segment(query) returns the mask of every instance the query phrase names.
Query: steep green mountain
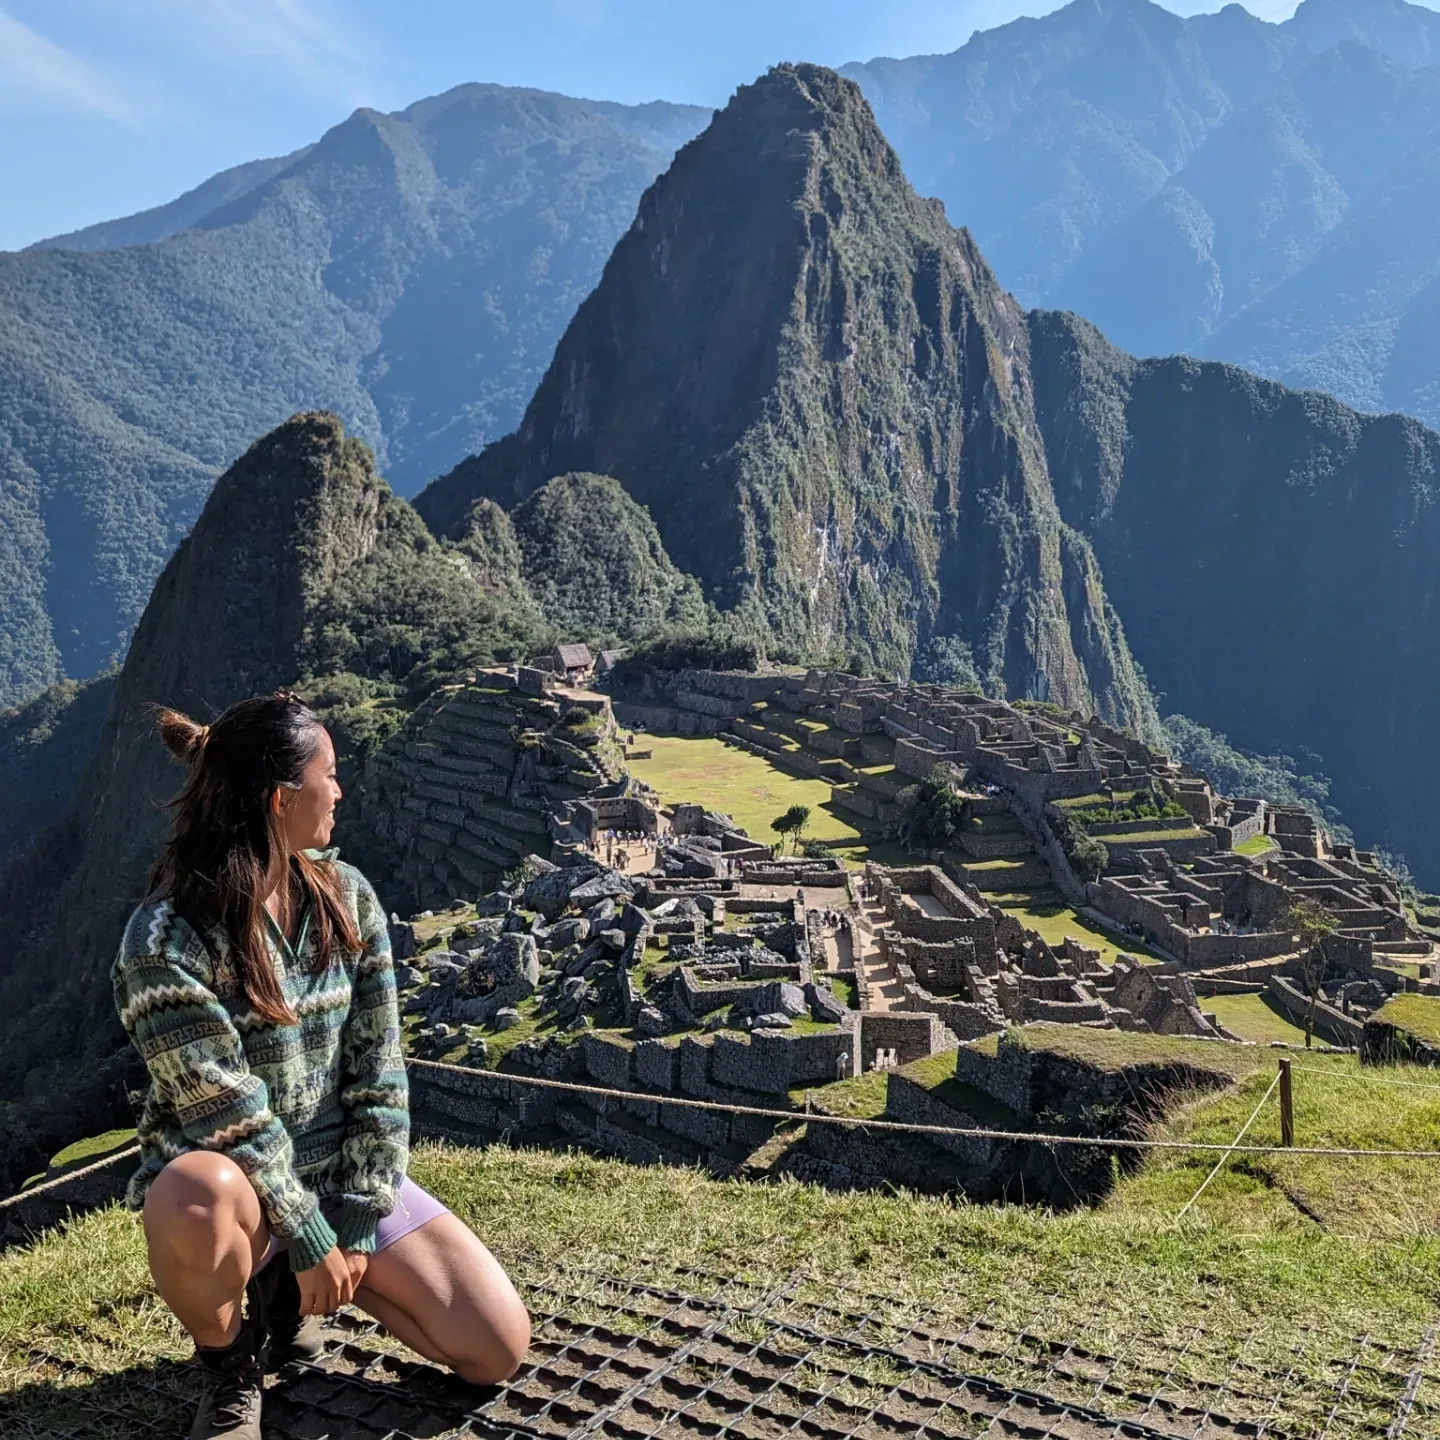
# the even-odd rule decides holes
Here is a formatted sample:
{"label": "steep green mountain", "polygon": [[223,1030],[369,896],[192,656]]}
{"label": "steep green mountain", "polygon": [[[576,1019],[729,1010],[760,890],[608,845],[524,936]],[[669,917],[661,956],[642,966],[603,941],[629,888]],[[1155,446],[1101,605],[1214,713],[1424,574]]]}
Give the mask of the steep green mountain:
{"label": "steep green mountain", "polygon": [[1149,730],[1155,719],[1086,540],[1059,520],[1033,418],[1022,312],[997,284],[968,234],[951,229],[939,204],[916,197],[856,86],[819,67],[785,65],[743,89],[643,197],[637,217],[564,336],[519,429],[425,490],[415,503],[437,533],[462,536],[477,497],[525,509],[554,476],[578,470],[613,476],[648,512],[676,565],[699,578],[708,599],[791,648],[852,653],[865,666],[908,674],[915,649],[942,635],[969,647],[984,678],[1012,693],[1058,699]]}
{"label": "steep green mountain", "polygon": [[1057,312],[1033,312],[1029,326],[1036,409],[1061,512],[1092,541],[1136,655],[1166,706],[1226,735],[1247,751],[1321,756],[1332,800],[1364,842],[1403,853],[1429,884],[1440,876],[1430,817],[1440,805],[1440,773],[1432,763],[1434,734],[1440,723],[1440,678],[1432,663],[1440,628],[1440,435],[1403,416],[1366,417],[1319,393],[1293,391],[1230,366],[1188,359],[1136,360],[1113,347],[1088,322]]}
{"label": "steep green mountain", "polygon": [[577,101],[538,92],[472,84],[390,116],[363,109],[297,155],[220,177],[172,208],[55,242],[87,248],[38,248],[0,258],[0,706],[19,701],[63,676],[87,677],[121,654],[162,566],[200,510],[215,476],[255,437],[298,409],[334,409],[375,451],[402,494],[514,425],[561,331],[631,218],[638,195],[709,112],[661,104],[634,107]]}
{"label": "steep green mountain", "polygon": [[590,474],[567,474],[551,480],[516,506],[513,523],[529,588],[550,623],[566,635],[610,637],[623,641],[640,641],[668,628],[699,628],[706,622],[704,601],[696,581],[675,568],[650,517],[613,478]]}
{"label": "steep green mountain", "polygon": [[973,233],[1003,282],[1025,302],[1083,313],[1117,343],[1138,354],[1196,353],[1241,364],[1293,385],[1326,389],[1361,409],[1400,409],[1440,425],[1434,321],[1440,316],[1440,268],[1432,238],[1440,218],[1440,13],[1399,0],[1306,0],[1284,24],[1266,24],[1237,5],[1183,18],[1147,0],[1078,0],[1058,11],[976,35],[956,53],[850,66],[920,191],[939,195]]}
{"label": "steep green mountain", "polygon": [[345,434],[336,416],[297,416],[253,446],[217,483],[195,527],[164,568],[114,686],[99,740],[69,804],[35,844],[0,872],[0,914],[5,915],[7,943],[0,965],[0,1128],[9,1131],[0,1149],[0,1180],[20,1174],[48,1135],[96,1126],[123,1114],[121,1086],[128,1061],[108,994],[108,966],[127,912],[140,896],[167,822],[163,805],[183,778],[156,738],[145,707],[163,702],[207,718],[244,695],[297,684],[324,706],[348,760],[389,732],[438,673],[489,660],[529,638],[517,633],[514,617],[475,581],[467,563],[432,539],[415,513],[376,476],[369,447]]}
{"label": "steep green mountain", "polygon": [[115,673],[109,672],[88,682],[63,681],[49,687],[24,705],[0,712],[0,794],[6,798],[0,809],[0,867],[61,816],[97,741],[113,694]]}

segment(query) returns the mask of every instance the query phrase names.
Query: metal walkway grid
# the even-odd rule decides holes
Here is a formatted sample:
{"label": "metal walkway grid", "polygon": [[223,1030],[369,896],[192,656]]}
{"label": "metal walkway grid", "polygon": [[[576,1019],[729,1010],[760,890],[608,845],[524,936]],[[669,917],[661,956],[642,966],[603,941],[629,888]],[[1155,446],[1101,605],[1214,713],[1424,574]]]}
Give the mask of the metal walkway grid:
{"label": "metal walkway grid", "polygon": [[[348,1312],[336,1318],[323,1362],[286,1367],[266,1392],[266,1440],[508,1440],[679,1440],[685,1436],[718,1440],[894,1440],[901,1436],[932,1440],[1098,1440],[1104,1436],[1144,1440],[1360,1440],[1431,1440],[1440,1435],[1440,1375],[1433,1366],[1435,1332],[1412,1354],[1361,1337],[1340,1348],[1327,1336],[1327,1360],[1317,1368],[1298,1345],[1288,1368],[1258,1363],[1259,1326],[1237,1347],[1217,1344],[1201,1323],[1180,1340],[1161,1341],[1138,1331],[1117,1335],[1114,1317],[1104,1313],[1060,1339],[1049,1333],[1042,1313],[1020,1332],[979,1314],[959,1323],[934,1309],[900,1309],[886,1296],[820,1282],[798,1271],[776,1286],[689,1269],[658,1283],[523,1260],[510,1262],[535,1318],[533,1346],[518,1376],[502,1387],[478,1390],[413,1357],[365,1317]],[[199,1386],[194,1367],[168,1362],[109,1376],[36,1352],[33,1381],[0,1400],[0,1434],[12,1440],[124,1440],[184,1434]]]}

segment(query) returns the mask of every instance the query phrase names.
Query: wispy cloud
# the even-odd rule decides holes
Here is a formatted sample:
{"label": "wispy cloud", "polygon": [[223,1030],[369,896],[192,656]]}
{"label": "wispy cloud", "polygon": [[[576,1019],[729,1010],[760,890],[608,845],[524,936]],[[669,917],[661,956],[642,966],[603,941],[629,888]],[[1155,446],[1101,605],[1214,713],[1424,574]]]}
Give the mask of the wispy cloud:
{"label": "wispy cloud", "polygon": [[366,56],[354,33],[308,0],[168,0],[167,6],[181,24],[204,32],[199,38],[223,45],[231,54],[269,62],[282,68],[292,79],[313,92],[355,103],[364,99],[368,81]]}
{"label": "wispy cloud", "polygon": [[45,37],[0,8],[0,103],[14,109],[15,102],[36,102],[99,115],[136,129],[140,125],[137,110],[115,84],[83,59]]}

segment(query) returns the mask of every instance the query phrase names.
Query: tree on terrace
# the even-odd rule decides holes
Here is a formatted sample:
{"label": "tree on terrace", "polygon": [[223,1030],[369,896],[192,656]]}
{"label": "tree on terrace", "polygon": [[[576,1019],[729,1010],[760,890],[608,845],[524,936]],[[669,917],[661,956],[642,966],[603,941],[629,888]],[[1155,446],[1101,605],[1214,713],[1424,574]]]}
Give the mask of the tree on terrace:
{"label": "tree on terrace", "polygon": [[1305,1017],[1305,1042],[1307,1049],[1312,1046],[1314,1020],[1326,967],[1322,941],[1337,932],[1338,923],[1334,915],[1312,900],[1301,899],[1294,902],[1285,913],[1284,923],[1300,939],[1302,980],[1308,1000]]}
{"label": "tree on terrace", "polygon": [[809,821],[811,812],[809,807],[802,804],[795,804],[771,822],[771,829],[782,836],[782,840],[787,836],[798,836],[802,833]]}

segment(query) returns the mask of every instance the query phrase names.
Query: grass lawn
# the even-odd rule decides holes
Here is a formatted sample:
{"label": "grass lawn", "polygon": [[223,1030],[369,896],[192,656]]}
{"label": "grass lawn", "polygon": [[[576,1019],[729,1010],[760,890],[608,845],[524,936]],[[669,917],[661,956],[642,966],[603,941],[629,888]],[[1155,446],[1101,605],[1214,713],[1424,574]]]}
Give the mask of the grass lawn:
{"label": "grass lawn", "polygon": [[[1166,1403],[1197,1405],[1191,1415],[1159,1416],[1166,1433],[1189,1434],[1206,1401],[1205,1382],[1231,1382],[1223,1410],[1245,1405],[1243,1432],[1344,1440],[1384,1435],[1394,1419],[1415,1354],[1440,1302],[1440,1251],[1424,1166],[1411,1161],[1325,1173],[1299,1160],[1227,1166],[1183,1222],[1176,1218],[1214,1160],[1153,1158],[1121,1182],[1103,1208],[1060,1215],[1023,1206],[980,1206],[878,1191],[835,1194],[793,1181],[761,1185],[710,1179],[697,1170],[636,1166],[574,1154],[419,1145],[411,1173],[473,1227],[521,1279],[522,1291],[582,1265],[681,1289],[698,1285],[697,1269],[766,1288],[785,1283],[791,1298],[854,1306],[861,1290],[881,1305],[891,1346],[923,1315],[930,1332],[959,1334],[978,1317],[1007,1334],[1025,1333],[1050,1364],[1075,1342],[1085,1355],[1124,1355],[1127,1372],[1165,1386]],[[152,1291],[137,1217],[110,1207],[0,1257],[0,1433],[27,1435],[37,1395],[104,1393],[108,1378],[126,1373],[143,1383],[157,1357],[184,1359],[191,1348]],[[1296,1074],[1297,1127],[1303,1140],[1439,1140],[1440,1105],[1366,1080],[1337,1057],[1328,1062],[1339,1079]],[[1261,1066],[1230,1091],[1183,1106],[1167,1129],[1205,1139],[1231,1139],[1272,1073]],[[1438,1433],[1440,1397],[1432,1362],[1420,1377],[1404,1440]],[[848,1096],[850,1113],[873,1114],[885,1076],[863,1076],[870,1092]],[[1252,1132],[1273,1141],[1278,1121],[1272,1104]],[[1107,1409],[1122,1405],[1123,1390],[1092,1401]],[[1353,1367],[1360,1335],[1368,1336],[1365,1366]],[[1309,1220],[1288,1197],[1293,1194],[1325,1222]],[[979,1357],[961,1364],[988,1370],[998,1362]],[[1346,1398],[1327,1426],[1336,1394]]]}
{"label": "grass lawn", "polygon": [[890,864],[906,863],[903,849],[865,836],[832,801],[829,781],[791,774],[756,755],[713,738],[646,736],[646,747],[652,751],[651,759],[627,761],[630,772],[654,787],[665,803],[694,802],[728,814],[757,841],[770,845],[778,839],[769,823],[793,804],[809,806],[812,816],[803,837],[828,842],[843,861],[856,868],[869,858]]}
{"label": "grass lawn", "polygon": [[1090,948],[1099,948],[1104,965],[1113,965],[1118,953],[1132,954],[1138,958],[1157,960],[1161,958],[1140,940],[1112,935],[1092,921],[1078,915],[1055,890],[984,893],[987,900],[1014,915],[1027,928],[1037,931],[1048,944],[1056,947],[1068,935]]}
{"label": "grass lawn", "polygon": [[1199,1005],[1202,1013],[1214,1013],[1222,1026],[1241,1039],[1263,1044],[1279,1041],[1297,1044],[1304,1044],[1304,1030],[1292,1022],[1262,994],[1199,996]]}
{"label": "grass lawn", "polygon": [[1279,848],[1276,843],[1269,835],[1260,834],[1234,847],[1234,853],[1252,857],[1267,853],[1273,849]]}
{"label": "grass lawn", "polygon": [[1440,997],[1411,994],[1402,994],[1394,997],[1374,1015],[1374,1019],[1415,1035],[1420,1040],[1431,1045],[1440,1045]]}

